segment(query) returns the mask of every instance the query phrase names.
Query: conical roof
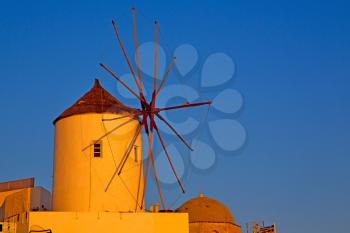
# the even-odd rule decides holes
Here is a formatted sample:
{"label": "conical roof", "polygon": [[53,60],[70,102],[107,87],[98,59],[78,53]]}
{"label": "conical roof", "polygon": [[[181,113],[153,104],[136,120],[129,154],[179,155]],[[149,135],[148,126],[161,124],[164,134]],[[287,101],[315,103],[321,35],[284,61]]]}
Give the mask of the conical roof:
{"label": "conical roof", "polygon": [[126,106],[114,97],[100,85],[99,79],[95,79],[94,86],[85,94],[75,102],[72,106],[67,109],[58,117],[54,120],[54,124],[61,119],[71,116],[79,114],[92,113],[135,113],[134,109]]}

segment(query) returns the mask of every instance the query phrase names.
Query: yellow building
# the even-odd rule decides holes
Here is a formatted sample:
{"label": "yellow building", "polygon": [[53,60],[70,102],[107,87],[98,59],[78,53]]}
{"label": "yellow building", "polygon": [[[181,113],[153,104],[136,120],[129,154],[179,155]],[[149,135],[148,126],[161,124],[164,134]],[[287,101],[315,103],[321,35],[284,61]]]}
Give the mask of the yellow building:
{"label": "yellow building", "polygon": [[[132,116],[133,110],[125,106],[105,90],[96,79],[93,88],[84,95],[78,101],[65,111],[54,121],[55,129],[54,165],[53,188],[53,211],[109,211],[136,212],[141,210],[142,203],[143,183],[141,152],[141,132],[138,133],[134,148],[131,148],[131,154],[124,167],[120,176],[114,174],[122,160],[124,155],[140,124],[137,118]],[[111,133],[102,138],[106,133]],[[108,119],[116,119],[111,121]]]}
{"label": "yellow building", "polygon": [[[125,106],[105,90],[96,79],[93,87],[54,121],[55,131],[53,185],[52,201],[50,192],[42,188],[34,186],[34,179],[29,179],[4,183],[0,183],[0,232],[11,233],[45,232],[62,233],[74,233],[78,232],[93,233],[177,233],[217,232],[238,233],[240,228],[234,221],[228,209],[215,200],[201,196],[184,204],[175,212],[161,211],[155,206],[152,211],[145,211],[143,199],[143,177],[141,126],[132,109]],[[134,144],[132,148],[128,146]]]}
{"label": "yellow building", "polygon": [[29,211],[43,211],[51,209],[51,193],[43,188],[34,186],[34,178],[26,179],[0,183],[0,232],[28,232],[28,223]]}

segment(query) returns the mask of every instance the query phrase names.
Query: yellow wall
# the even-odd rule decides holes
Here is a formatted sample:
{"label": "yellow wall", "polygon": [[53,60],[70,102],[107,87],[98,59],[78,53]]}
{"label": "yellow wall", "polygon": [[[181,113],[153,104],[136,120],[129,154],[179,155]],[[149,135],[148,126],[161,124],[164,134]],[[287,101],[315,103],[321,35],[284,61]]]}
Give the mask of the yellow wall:
{"label": "yellow wall", "polygon": [[28,232],[28,214],[32,208],[39,209],[43,209],[39,207],[44,204],[48,206],[51,201],[51,196],[49,192],[43,188],[39,187],[33,188],[27,188],[9,191],[0,193],[2,204],[0,208],[0,224],[2,224],[4,233],[16,233]]}
{"label": "yellow wall", "polygon": [[0,221],[7,221],[11,218],[15,219],[15,221],[17,221],[17,217],[21,214],[27,212],[25,211],[29,211],[30,205],[30,194],[31,188],[24,188],[26,189],[21,189],[8,191],[4,192],[0,192]]}
{"label": "yellow wall", "polygon": [[15,189],[17,190],[13,190],[2,192],[0,192],[0,206],[2,205],[7,197],[12,194],[20,191],[24,189]]}
{"label": "yellow wall", "polygon": [[[16,233],[17,229],[17,224],[13,222],[0,222],[1,225],[2,223],[2,229],[3,229],[2,233]],[[27,232],[23,230],[27,230],[27,228],[25,229],[19,230],[18,233],[26,232],[27,233]]]}
{"label": "yellow wall", "polygon": [[183,213],[123,213],[89,212],[31,212],[29,215],[29,224],[30,230],[41,230],[50,229],[55,233],[74,233],[78,232],[89,233],[188,233],[188,215]]}
{"label": "yellow wall", "polygon": [[10,195],[6,198],[3,207],[2,205],[3,213],[3,219],[7,219],[11,217],[16,217],[22,213],[26,213],[25,212],[30,210],[30,196],[31,190],[29,187],[18,192],[16,192]]}
{"label": "yellow wall", "polygon": [[[142,174],[141,149],[141,134],[136,141],[138,159],[136,163],[135,158],[135,151],[133,149],[120,177],[116,177],[107,192],[104,191],[115,170],[126,150],[139,124],[138,120],[134,120],[126,125],[117,130],[102,140],[102,158],[93,158],[93,146],[82,152],[83,148],[92,143],[102,135],[124,122],[130,120],[130,118],[126,118],[113,121],[102,121],[102,119],[120,117],[120,115],[114,114],[98,114],[92,113],[71,116],[60,120],[55,124],[54,172],[53,187],[53,210],[58,211],[140,211],[143,178]],[[138,199],[138,205],[135,204]]]}

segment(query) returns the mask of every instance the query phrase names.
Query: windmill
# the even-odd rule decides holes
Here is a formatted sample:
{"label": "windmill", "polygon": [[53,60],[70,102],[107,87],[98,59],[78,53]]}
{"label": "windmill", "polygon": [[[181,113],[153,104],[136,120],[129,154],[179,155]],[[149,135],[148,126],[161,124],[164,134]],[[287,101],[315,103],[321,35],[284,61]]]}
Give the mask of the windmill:
{"label": "windmill", "polygon": [[[141,203],[143,203],[150,167],[151,165],[156,183],[161,204],[163,209],[166,209],[160,186],[159,180],[157,175],[152,145],[155,140],[158,140],[170,165],[172,172],[176,179],[182,193],[186,192],[177,173],[174,165],[166,147],[165,142],[157,124],[157,120],[163,122],[171,131],[189,150],[193,150],[188,142],[181,135],[162,115],[162,113],[177,109],[186,109],[206,105],[210,105],[211,101],[192,103],[185,103],[180,105],[165,107],[161,108],[157,106],[157,97],[162,90],[163,86],[167,79],[171,70],[176,62],[176,57],[173,58],[159,84],[157,81],[158,49],[158,24],[155,20],[153,24],[154,38],[154,61],[153,88],[151,98],[147,100],[144,94],[144,88],[140,65],[140,59],[138,47],[136,13],[136,9],[132,7],[133,34],[136,60],[137,70],[137,74],[133,67],[121,39],[116,22],[112,19],[112,24],[119,46],[122,51],[135,83],[137,87],[136,91],[132,89],[129,85],[118,76],[107,66],[101,63],[100,66],[138,100],[140,104],[140,108],[134,107],[129,114],[120,117],[105,119],[101,119],[104,121],[114,121],[130,117],[139,119],[139,124],[132,139],[126,149],[119,163],[105,188],[106,193],[115,178],[121,174],[133,148],[136,140],[142,130],[146,133],[147,137],[148,149],[145,167],[142,199]],[[100,140],[129,123],[129,120],[115,127],[97,139]],[[85,149],[90,146],[89,144]]]}

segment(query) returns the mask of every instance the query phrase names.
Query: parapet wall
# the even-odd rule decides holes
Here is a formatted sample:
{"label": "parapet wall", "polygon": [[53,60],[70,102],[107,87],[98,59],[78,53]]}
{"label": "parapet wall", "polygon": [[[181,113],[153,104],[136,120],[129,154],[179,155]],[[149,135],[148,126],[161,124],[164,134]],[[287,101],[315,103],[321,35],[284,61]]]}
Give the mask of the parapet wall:
{"label": "parapet wall", "polygon": [[29,212],[29,230],[34,231],[41,231],[50,230],[54,233],[72,233],[76,232],[93,233],[119,233],[123,232],[128,233],[189,233],[188,218],[188,214],[180,213],[129,213],[107,212],[51,212]]}

